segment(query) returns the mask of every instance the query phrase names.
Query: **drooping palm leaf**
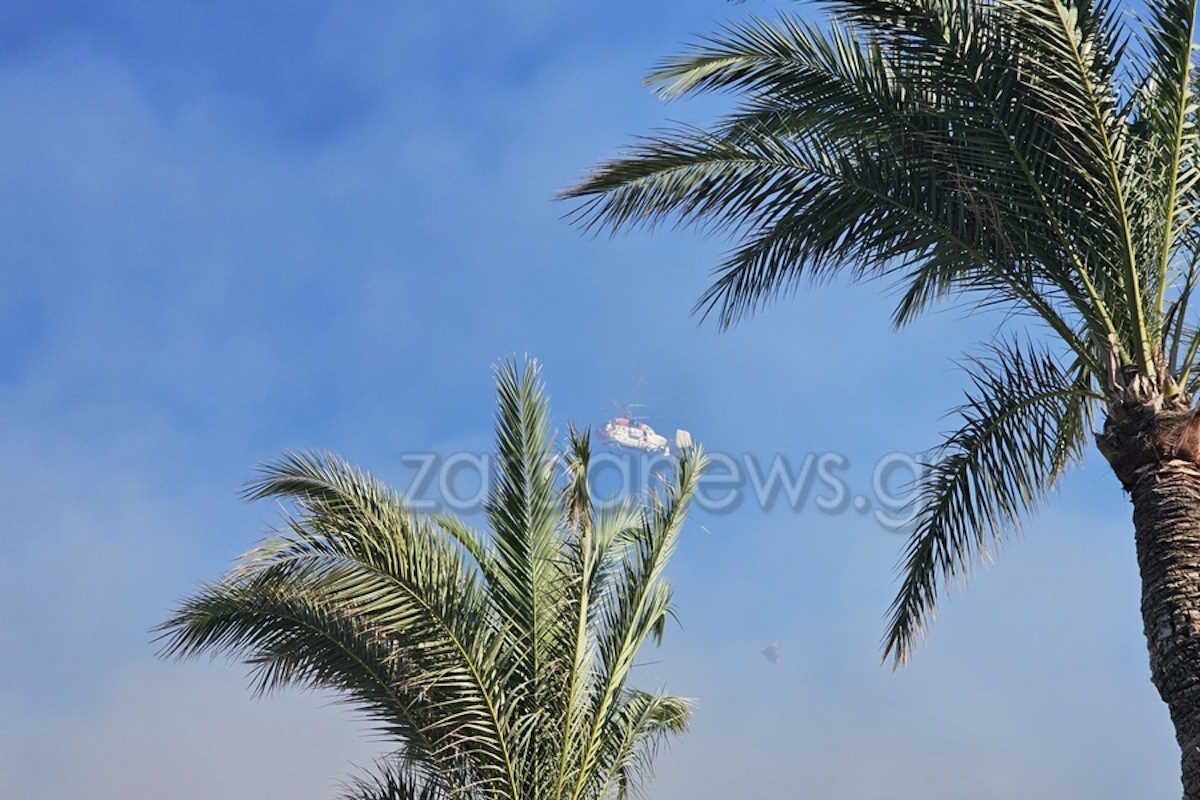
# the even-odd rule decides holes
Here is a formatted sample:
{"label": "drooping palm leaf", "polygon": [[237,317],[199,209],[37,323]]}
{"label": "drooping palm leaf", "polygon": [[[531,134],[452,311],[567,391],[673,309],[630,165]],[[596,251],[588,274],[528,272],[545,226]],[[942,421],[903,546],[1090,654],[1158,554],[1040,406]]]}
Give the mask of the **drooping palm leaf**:
{"label": "drooping palm leaf", "polygon": [[340,800],[447,800],[455,795],[441,789],[436,781],[430,780],[402,756],[380,761],[371,769],[365,770],[346,784]]}
{"label": "drooping palm leaf", "polygon": [[959,411],[960,427],[945,438],[922,480],[918,515],[904,555],[903,583],[893,605],[884,651],[899,664],[906,660],[936,605],[938,579],[966,576],[973,559],[1014,526],[1050,488],[1066,462],[1078,452],[1082,423],[1097,396],[1076,376],[1061,368],[1054,357],[1030,347],[1013,344],[992,349],[989,357],[973,359],[967,367],[972,387]]}

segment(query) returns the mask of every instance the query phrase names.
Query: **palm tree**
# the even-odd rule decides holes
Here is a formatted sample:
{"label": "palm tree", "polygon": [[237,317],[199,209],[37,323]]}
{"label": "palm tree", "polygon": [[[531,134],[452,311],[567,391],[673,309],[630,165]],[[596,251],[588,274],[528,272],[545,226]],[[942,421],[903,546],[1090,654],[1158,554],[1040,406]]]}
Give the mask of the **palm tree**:
{"label": "palm tree", "polygon": [[1080,460],[1101,417],[1096,443],[1131,498],[1152,678],[1170,712],[1181,748],[1184,797],[1200,800],[1200,426],[1193,403],[1199,383],[1197,325],[1188,308],[1200,257],[1197,80],[1191,57],[1196,0],[1145,0],[1141,25],[1129,26],[1106,0],[824,0],[830,24],[816,27],[791,16],[732,25],[660,64],[647,79],[666,99],[697,92],[732,92],[740,103],[708,129],[681,127],[646,138],[566,192],[581,226],[614,230],[669,220],[727,233],[736,243],[696,307],[727,327],[808,281],[843,273],[854,279],[888,278],[902,289],[893,322],[904,326],[944,298],[1002,311],[1031,325],[968,359],[969,387],[959,426],[934,452],[884,644],[885,655],[906,662],[934,607],[940,582],[965,574],[981,550],[1030,512],[1065,469]]}
{"label": "palm tree", "polygon": [[227,576],[186,600],[160,628],[166,655],[190,656],[205,652],[239,656],[252,668],[253,689],[259,693],[290,685],[332,690],[365,714],[382,735],[397,743],[397,751],[349,785],[346,797],[361,800],[594,800],[623,797],[648,776],[657,745],[686,728],[690,714],[686,699],[630,688],[628,680],[635,656],[648,637],[660,639],[671,608],[671,588],[663,576],[706,459],[697,447],[680,453],[670,485],[644,505],[629,502],[593,509],[588,490],[589,436],[573,431],[566,459],[551,459],[547,405],[535,363],[497,369],[497,465],[485,509],[491,532],[486,539],[456,517],[417,517],[387,486],[331,456],[293,454],[263,468],[246,492],[252,498],[283,498],[293,504],[280,533],[247,554]]}

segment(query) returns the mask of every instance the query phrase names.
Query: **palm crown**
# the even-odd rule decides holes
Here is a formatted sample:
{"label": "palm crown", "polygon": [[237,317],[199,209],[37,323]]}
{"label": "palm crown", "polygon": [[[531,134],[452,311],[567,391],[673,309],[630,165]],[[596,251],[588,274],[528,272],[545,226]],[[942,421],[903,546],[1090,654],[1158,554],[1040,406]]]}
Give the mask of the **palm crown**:
{"label": "palm crown", "polygon": [[802,282],[844,272],[855,278],[888,278],[902,287],[894,322],[902,326],[945,297],[1027,315],[1047,334],[1007,340],[966,361],[971,384],[958,429],[947,436],[932,459],[885,641],[885,653],[905,661],[934,606],[939,580],[964,574],[981,549],[1016,523],[1085,449],[1098,400],[1113,426],[1132,408],[1185,409],[1199,378],[1194,366],[1199,339],[1187,313],[1197,265],[1197,122],[1191,52],[1195,7],[1193,0],[1147,0],[1145,23],[1133,30],[1102,0],[824,0],[833,21],[820,29],[792,17],[734,25],[659,65],[647,78],[665,98],[712,90],[736,93],[741,103],[711,129],[679,128],[643,140],[624,157],[602,165],[565,196],[579,200],[575,213],[582,225],[615,228],[673,218],[729,233],[738,241],[697,308],[729,325]]}
{"label": "palm crown", "polygon": [[648,637],[661,637],[672,594],[662,571],[671,556],[704,460],[698,448],[680,453],[671,485],[643,506],[630,502],[594,510],[588,492],[589,439],[573,432],[565,461],[551,458],[547,408],[536,366],[498,368],[497,469],[486,506],[491,535],[485,539],[455,517],[418,517],[386,486],[335,458],[294,454],[264,468],[247,492],[252,498],[283,497],[295,503],[282,532],[245,556],[231,574],[187,600],[161,628],[166,653],[183,656],[211,651],[239,655],[249,664],[259,693],[290,684],[334,690],[365,713],[401,749],[351,785],[347,795],[361,800],[447,797],[575,800],[623,796],[647,774],[657,744],[687,727],[690,706],[681,698],[633,689],[627,684],[634,657]]}

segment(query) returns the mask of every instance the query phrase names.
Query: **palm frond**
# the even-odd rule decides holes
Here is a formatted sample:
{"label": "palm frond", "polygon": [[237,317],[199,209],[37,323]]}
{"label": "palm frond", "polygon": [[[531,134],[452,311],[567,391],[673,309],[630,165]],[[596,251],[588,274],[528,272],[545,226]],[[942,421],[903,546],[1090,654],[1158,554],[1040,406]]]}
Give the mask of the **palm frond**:
{"label": "palm frond", "polygon": [[1053,355],[1014,343],[993,349],[989,357],[974,359],[966,366],[972,387],[958,413],[962,426],[947,436],[922,480],[918,515],[904,555],[902,585],[892,605],[884,652],[900,664],[907,660],[936,604],[939,580],[965,577],[972,562],[987,550],[988,544],[1004,536],[1049,489],[1065,463],[1076,452],[1088,405],[1095,397],[1084,380],[1062,369]]}
{"label": "palm frond", "polygon": [[911,18],[923,13],[942,24],[923,28],[927,48],[940,47],[935,68],[911,58],[900,59],[874,38],[860,44],[855,26],[818,31],[785,16],[776,26],[757,20],[735,28],[651,73],[668,93],[728,87],[748,94],[747,106],[709,132],[686,130],[646,140],[625,158],[605,164],[565,195],[582,201],[574,213],[583,224],[619,228],[668,218],[730,231],[742,239],[697,307],[728,325],[796,286],[801,277],[819,278],[850,267],[857,278],[897,275],[913,264],[910,289],[896,319],[906,321],[934,300],[956,290],[1002,297],[1031,308],[1084,359],[1092,356],[1055,307],[1056,293],[1104,340],[1115,326],[1104,301],[1113,281],[1107,260],[1087,263],[1078,256],[1087,235],[1105,246],[1087,250],[1108,253],[1115,244],[1104,225],[1095,222],[1093,183],[1105,179],[1081,168],[1058,143],[1046,114],[1029,108],[1016,78],[1025,65],[1015,60],[1010,36],[990,35],[977,19],[965,30],[946,28],[946,18],[920,4],[905,4]]}
{"label": "palm frond", "polygon": [[1032,23],[1020,26],[1020,32],[1035,37],[1031,40],[1044,46],[1044,54],[1059,58],[1050,65],[1039,59],[1039,66],[1061,66],[1062,79],[1048,69],[1052,79],[1034,84],[1039,88],[1051,83],[1055,87],[1045,95],[1058,103],[1070,97],[1071,104],[1064,109],[1079,122],[1064,124],[1072,142],[1079,146],[1079,159],[1088,159],[1108,173],[1101,207],[1112,213],[1112,227],[1118,232],[1123,251],[1125,302],[1122,306],[1129,318],[1129,342],[1133,357],[1144,375],[1155,375],[1152,337],[1147,323],[1142,288],[1147,277],[1137,244],[1146,239],[1138,235],[1138,226],[1145,222],[1132,212],[1128,182],[1139,174],[1127,160],[1133,149],[1124,147],[1127,134],[1119,115],[1115,75],[1122,46],[1117,42],[1124,32],[1113,22],[1108,1],[1069,5],[1061,0],[1012,0],[1017,19]]}
{"label": "palm frond", "polygon": [[603,738],[604,725],[624,689],[629,670],[637,653],[649,637],[660,639],[670,608],[671,593],[669,584],[663,577],[663,571],[673,552],[691,499],[708,460],[700,447],[685,448],[676,459],[673,481],[661,499],[654,498],[627,547],[627,553],[614,575],[611,593],[604,599],[597,644],[598,668],[591,710],[590,730],[585,738],[575,787],[571,795],[572,800],[582,796],[589,775],[594,773]]}
{"label": "palm frond", "polygon": [[597,759],[602,768],[595,773],[600,786],[593,796],[602,798],[608,796],[610,789],[616,787],[616,798],[623,798],[638,790],[645,781],[653,776],[653,763],[659,748],[669,737],[681,734],[687,730],[691,720],[692,703],[687,699],[663,694],[633,690],[625,692],[619,703],[615,705],[606,722],[606,735],[602,738],[605,744]]}
{"label": "palm frond", "polygon": [[340,800],[447,800],[454,795],[445,790],[430,776],[423,774],[408,759],[402,756],[379,761],[370,769],[364,769],[344,786]]}
{"label": "palm frond", "polygon": [[462,520],[447,514],[437,514],[432,518],[438,527],[461,546],[472,558],[489,587],[496,585],[500,579],[495,555],[484,538]]}
{"label": "palm frond", "polygon": [[556,628],[554,647],[564,678],[559,685],[557,681],[546,700],[554,709],[553,717],[558,727],[554,734],[558,756],[549,797],[560,798],[577,766],[587,725],[596,646],[588,631],[595,617],[591,587],[601,563],[594,545],[595,522],[589,486],[590,438],[587,433],[580,434],[572,426],[566,467],[567,479],[562,495],[563,516],[567,527],[567,545],[562,562],[560,579],[564,603]]}
{"label": "palm frond", "polygon": [[1199,165],[1194,161],[1196,136],[1195,101],[1191,93],[1193,77],[1191,59],[1197,7],[1194,0],[1152,0],[1146,4],[1147,18],[1140,40],[1145,51],[1146,74],[1140,82],[1143,88],[1139,121],[1148,133],[1142,147],[1147,158],[1146,169],[1162,176],[1161,190],[1149,194],[1154,218],[1162,231],[1154,245],[1157,250],[1155,285],[1157,296],[1153,309],[1160,315],[1163,311],[1171,259],[1188,227],[1188,217],[1195,211],[1186,207],[1185,200],[1197,182]]}
{"label": "palm frond", "polygon": [[410,515],[396,496],[380,483],[335,459],[294,453],[265,468],[249,491],[256,497],[288,495],[299,507],[285,534],[248,553],[228,578],[186,604],[162,627],[168,654],[185,656],[208,650],[243,654],[256,668],[264,689],[301,682],[352,694],[348,660],[334,660],[321,643],[335,636],[348,649],[348,636],[357,635],[359,648],[380,648],[393,705],[419,710],[420,728],[434,764],[469,756],[486,794],[510,792],[516,776],[509,742],[516,710],[506,701],[498,655],[502,641],[489,598],[479,587],[471,564],[434,525]]}
{"label": "palm frond", "polygon": [[492,533],[497,581],[492,596],[504,619],[504,627],[511,639],[506,649],[516,664],[523,679],[532,685],[544,655],[547,632],[558,610],[552,603],[553,562],[557,554],[558,490],[555,480],[555,467],[550,448],[547,405],[536,362],[527,361],[521,370],[514,361],[503,362],[496,370],[497,404],[496,427],[497,468],[485,507]]}

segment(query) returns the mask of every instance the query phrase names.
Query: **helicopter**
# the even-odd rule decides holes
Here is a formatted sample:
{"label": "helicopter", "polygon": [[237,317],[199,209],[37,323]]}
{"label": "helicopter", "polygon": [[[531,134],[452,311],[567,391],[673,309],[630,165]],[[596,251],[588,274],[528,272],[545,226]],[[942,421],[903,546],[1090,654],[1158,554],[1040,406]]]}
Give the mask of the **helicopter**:
{"label": "helicopter", "polygon": [[[642,406],[636,403],[621,404],[614,402],[619,414],[607,422],[601,430],[602,437],[614,446],[650,453],[659,453],[670,456],[670,446],[666,437],[658,433],[648,424],[640,419],[633,413],[633,409]],[[683,449],[692,445],[691,435],[687,430],[676,429],[674,440],[676,448]]]}

